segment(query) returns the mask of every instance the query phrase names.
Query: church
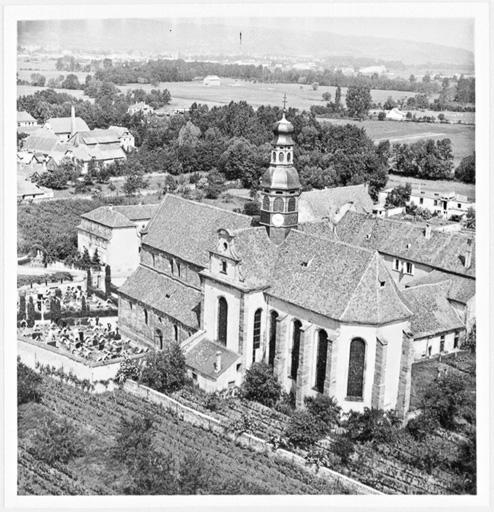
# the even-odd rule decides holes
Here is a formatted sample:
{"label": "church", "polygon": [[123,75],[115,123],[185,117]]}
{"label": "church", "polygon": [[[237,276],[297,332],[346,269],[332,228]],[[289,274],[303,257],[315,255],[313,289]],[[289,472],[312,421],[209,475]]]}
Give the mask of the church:
{"label": "church", "polygon": [[269,167],[261,181],[261,224],[253,227],[251,217],[167,194],[143,234],[139,266],[119,290],[119,326],[123,335],[160,350],[170,340],[181,342],[191,378],[203,389],[212,391],[240,385],[247,369],[255,362],[263,361],[271,366],[284,391],[294,393],[297,406],[303,406],[304,397],[323,393],[335,397],[344,410],[362,410],[366,407],[393,409],[405,414],[409,405],[413,338],[409,328],[412,315],[378,251],[340,241],[329,233],[322,236],[304,231],[298,220],[301,189],[298,173],[293,164],[293,126],[284,115],[274,126],[275,137]]}

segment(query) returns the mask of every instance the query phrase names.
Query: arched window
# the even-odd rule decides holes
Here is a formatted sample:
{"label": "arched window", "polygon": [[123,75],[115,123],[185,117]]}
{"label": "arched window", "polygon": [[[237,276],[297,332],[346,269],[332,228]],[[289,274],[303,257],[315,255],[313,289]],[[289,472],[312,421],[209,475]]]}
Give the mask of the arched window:
{"label": "arched window", "polygon": [[288,212],[292,212],[296,210],[296,201],[295,197],[290,197],[288,201]]}
{"label": "arched window", "polygon": [[278,153],[278,158],[280,163],[284,162],[284,154],[281,152]]}
{"label": "arched window", "polygon": [[156,329],[155,332],[155,338],[160,349],[161,351],[163,348],[163,335],[161,330],[160,329]]}
{"label": "arched window", "polygon": [[276,160],[276,152],[274,151],[272,151],[272,160],[275,164]]}
{"label": "arched window", "polygon": [[270,321],[269,344],[269,349],[268,364],[272,367],[274,367],[274,363],[276,354],[276,335],[278,314],[276,311],[272,311],[270,317]]}
{"label": "arched window", "polygon": [[148,313],[146,309],[143,310],[144,314],[144,319],[146,326],[148,323]]}
{"label": "arched window", "polygon": [[218,299],[218,313],[217,334],[218,342],[226,346],[227,342],[227,337],[228,315],[228,305],[226,300],[223,296]]}
{"label": "arched window", "polygon": [[179,330],[177,325],[173,325],[174,337],[175,342],[178,342],[179,340]]}
{"label": "arched window", "polygon": [[291,357],[291,368],[290,375],[293,380],[296,380],[297,378],[299,363],[300,342],[301,334],[301,329],[302,325],[299,320],[295,320],[293,324],[292,346]]}
{"label": "arched window", "polygon": [[270,210],[270,201],[268,196],[264,196],[262,205],[262,209],[268,211]]}
{"label": "arched window", "polygon": [[289,163],[291,162],[291,158],[292,156],[290,152],[288,152],[287,155],[287,162]]}
{"label": "arched window", "polygon": [[283,199],[279,197],[276,197],[274,200],[273,207],[273,211],[276,212],[283,212],[284,210],[284,206]]}
{"label": "arched window", "polygon": [[253,356],[252,361],[255,362],[256,350],[260,348],[261,336],[261,329],[262,309],[260,308],[256,310],[254,315],[253,332]]}
{"label": "arched window", "polygon": [[328,342],[328,337],[326,331],[320,329],[318,332],[317,356],[316,365],[316,370],[315,387],[320,393],[324,393],[324,385],[326,377],[327,360]]}
{"label": "arched window", "polygon": [[360,338],[355,338],[351,341],[350,348],[347,390],[347,397],[351,399],[363,399],[364,368],[365,362],[365,341]]}

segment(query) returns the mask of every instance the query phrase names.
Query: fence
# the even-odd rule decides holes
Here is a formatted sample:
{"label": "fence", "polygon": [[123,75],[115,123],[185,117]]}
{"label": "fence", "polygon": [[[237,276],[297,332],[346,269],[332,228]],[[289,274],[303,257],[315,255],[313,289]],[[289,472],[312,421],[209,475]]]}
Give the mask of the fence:
{"label": "fence", "polygon": [[280,448],[276,449],[269,443],[249,433],[235,433],[220,421],[185,405],[168,396],[133,381],[127,380],[124,385],[124,390],[136,396],[157,404],[174,413],[182,420],[230,439],[242,446],[291,463],[319,477],[332,482],[337,482],[344,486],[353,494],[363,494],[382,495],[382,493],[342,474],[325,467],[316,468],[315,465],[308,465],[304,457],[289,451]]}

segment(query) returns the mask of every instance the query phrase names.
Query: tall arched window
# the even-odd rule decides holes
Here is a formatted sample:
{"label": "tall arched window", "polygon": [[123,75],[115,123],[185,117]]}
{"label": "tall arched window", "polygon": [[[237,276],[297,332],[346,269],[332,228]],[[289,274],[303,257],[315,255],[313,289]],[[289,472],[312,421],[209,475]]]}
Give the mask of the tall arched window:
{"label": "tall arched window", "polygon": [[161,329],[158,329],[158,327],[155,331],[155,337],[158,345],[161,351],[163,348],[163,335]]}
{"label": "tall arched window", "polygon": [[143,311],[144,311],[144,319],[146,326],[148,323],[148,312],[145,308]]}
{"label": "tall arched window", "polygon": [[284,206],[283,199],[279,197],[276,197],[274,200],[273,207],[273,211],[276,212],[283,212],[284,210]]}
{"label": "tall arched window", "polygon": [[269,349],[268,364],[272,367],[274,367],[274,363],[275,359],[276,351],[277,320],[279,315],[276,311],[272,311],[270,317],[269,345]]}
{"label": "tall arched window", "polygon": [[295,211],[296,207],[296,201],[295,197],[290,197],[288,201],[288,212],[292,212]]}
{"label": "tall arched window", "polygon": [[276,152],[274,151],[272,151],[272,160],[275,164],[276,162]]}
{"label": "tall arched window", "polygon": [[327,360],[328,342],[328,337],[326,331],[320,329],[318,332],[317,356],[316,365],[316,370],[315,387],[320,393],[324,393],[324,385],[326,377]]}
{"label": "tall arched window", "polygon": [[261,329],[262,309],[260,308],[256,310],[254,315],[253,332],[253,356],[252,361],[255,362],[255,358],[256,350],[260,348],[261,336]]}
{"label": "tall arched window", "polygon": [[174,338],[175,342],[178,342],[179,340],[179,330],[177,325],[176,324],[173,326],[174,334]]}
{"label": "tall arched window", "polygon": [[290,163],[291,161],[291,154],[289,151],[287,154],[287,162]]}
{"label": "tall arched window", "polygon": [[281,152],[279,152],[278,155],[279,162],[282,163],[284,160],[284,154]]}
{"label": "tall arched window", "polygon": [[365,362],[365,341],[360,338],[355,338],[351,341],[350,348],[347,390],[347,398],[362,399],[363,397],[364,370]]}
{"label": "tall arched window", "polygon": [[301,331],[302,324],[299,320],[295,320],[293,324],[292,346],[291,359],[291,368],[290,375],[292,379],[296,380],[298,372],[299,362],[300,345]]}
{"label": "tall arched window", "polygon": [[228,315],[228,305],[226,300],[223,296],[218,299],[218,315],[217,334],[218,342],[226,346],[227,342],[227,337]]}
{"label": "tall arched window", "polygon": [[262,209],[268,211],[270,210],[270,201],[268,196],[264,196],[262,205]]}

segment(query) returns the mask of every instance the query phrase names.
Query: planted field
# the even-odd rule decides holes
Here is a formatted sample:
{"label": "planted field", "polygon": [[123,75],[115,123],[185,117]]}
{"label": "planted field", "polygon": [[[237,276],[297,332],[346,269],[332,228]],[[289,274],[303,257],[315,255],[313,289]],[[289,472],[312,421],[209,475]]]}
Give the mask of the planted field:
{"label": "planted field", "polygon": [[[44,483],[43,478],[47,468],[40,467],[24,453],[26,445],[21,442],[19,446],[19,458],[26,461],[25,468],[19,477],[19,494],[51,493],[60,494],[70,494],[76,489],[85,489],[79,494],[91,494],[108,488],[110,493],[115,491],[115,483],[121,476],[118,472],[118,466],[112,465],[108,455],[122,417],[149,414],[157,426],[155,437],[156,447],[164,453],[170,453],[180,458],[187,454],[200,454],[208,462],[210,471],[215,472],[220,479],[241,482],[243,492],[263,494],[326,494],[345,493],[345,489],[313,476],[303,470],[285,462],[279,462],[263,454],[259,454],[238,446],[233,442],[184,422],[159,407],[121,391],[99,395],[90,395],[70,386],[44,378],[43,393],[43,406],[35,406],[40,414],[40,407],[45,409],[46,414],[54,413],[58,416],[71,420],[88,438],[86,455],[71,462],[63,468],[70,481],[62,488],[53,484],[49,470]],[[29,422],[21,419],[19,437],[28,439],[29,435]]]}
{"label": "planted field", "polygon": [[349,123],[365,129],[368,136],[376,142],[388,140],[392,143],[409,144],[416,142],[421,139],[440,139],[449,138],[452,142],[455,166],[465,157],[472,154],[475,149],[475,127],[471,125],[457,124],[423,123],[410,122],[388,121],[366,120],[360,122],[346,119],[322,119],[321,117],[320,121],[343,125]]}

